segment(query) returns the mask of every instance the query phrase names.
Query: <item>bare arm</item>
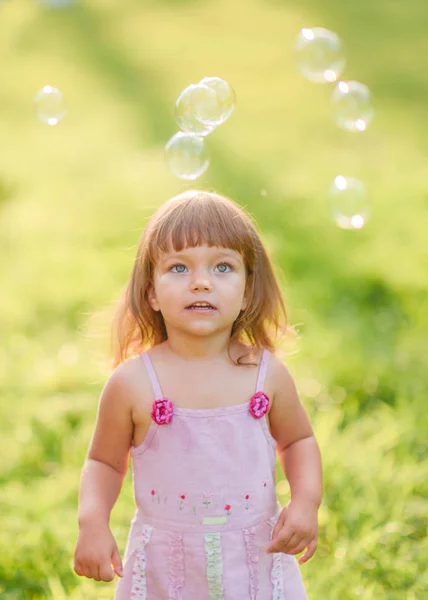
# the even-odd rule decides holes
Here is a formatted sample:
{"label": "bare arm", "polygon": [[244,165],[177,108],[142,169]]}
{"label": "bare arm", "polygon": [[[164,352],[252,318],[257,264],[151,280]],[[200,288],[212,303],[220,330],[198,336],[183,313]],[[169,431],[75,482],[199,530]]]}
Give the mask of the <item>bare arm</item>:
{"label": "bare arm", "polygon": [[297,498],[313,503],[318,508],[321,503],[322,495],[322,469],[320,453],[308,416],[299,399],[295,384],[286,367],[277,359],[273,357],[275,362],[273,370],[274,397],[269,416],[272,434],[276,441],[279,459],[284,472],[290,485],[292,498]]}
{"label": "bare arm", "polygon": [[111,511],[119,494],[127,469],[133,430],[131,402],[131,395],[125,373],[118,368],[112,375],[103,389],[100,399],[96,425],[82,473],[79,500],[78,520],[80,525],[91,519],[101,520],[108,523]]}
{"label": "bare arm", "polygon": [[117,368],[108,381],[101,394],[95,429],[82,473],[79,498],[78,520],[79,524],[79,535],[75,550],[74,569],[77,574],[101,581],[111,581],[116,573],[123,576],[121,556],[109,527],[110,514],[118,496],[127,470],[130,448],[133,432],[132,409],[132,387],[127,376],[126,365]]}

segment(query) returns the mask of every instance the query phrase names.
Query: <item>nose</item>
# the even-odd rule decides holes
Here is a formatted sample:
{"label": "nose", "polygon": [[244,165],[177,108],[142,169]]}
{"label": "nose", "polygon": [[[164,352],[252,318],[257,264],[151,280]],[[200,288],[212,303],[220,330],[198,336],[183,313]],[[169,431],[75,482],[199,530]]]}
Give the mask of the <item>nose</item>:
{"label": "nose", "polygon": [[191,282],[191,289],[193,292],[202,291],[212,291],[212,286],[211,281],[209,277],[206,272],[200,272],[195,272],[194,277]]}

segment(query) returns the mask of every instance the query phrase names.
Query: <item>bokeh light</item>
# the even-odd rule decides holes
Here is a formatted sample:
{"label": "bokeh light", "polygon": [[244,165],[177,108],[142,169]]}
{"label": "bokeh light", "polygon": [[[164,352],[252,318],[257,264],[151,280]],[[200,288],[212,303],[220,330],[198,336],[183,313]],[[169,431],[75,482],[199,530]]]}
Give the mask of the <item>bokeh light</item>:
{"label": "bokeh light", "polygon": [[311,29],[303,28],[295,41],[294,48],[296,56],[298,69],[303,76],[314,83],[328,83],[334,82],[339,78],[343,71],[345,66],[345,60],[342,41],[337,34],[324,28],[317,27]]}
{"label": "bokeh light", "polygon": [[374,115],[374,110],[372,105],[370,89],[365,85],[356,81],[339,81],[332,94],[332,101],[335,121],[339,127],[352,132],[361,132],[366,130]]}
{"label": "bokeh light", "polygon": [[193,133],[179,131],[167,143],[165,147],[165,156],[167,165],[171,173],[180,179],[191,180],[195,180],[205,172],[209,165],[209,159],[204,138]]}

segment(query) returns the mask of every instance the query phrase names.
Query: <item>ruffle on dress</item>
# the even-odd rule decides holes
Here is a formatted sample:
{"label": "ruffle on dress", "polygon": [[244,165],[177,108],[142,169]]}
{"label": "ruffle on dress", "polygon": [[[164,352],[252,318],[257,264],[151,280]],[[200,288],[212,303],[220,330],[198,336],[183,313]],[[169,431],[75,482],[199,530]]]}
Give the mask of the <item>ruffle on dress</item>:
{"label": "ruffle on dress", "polygon": [[[271,580],[273,589],[272,596],[272,600],[286,600],[284,585],[283,555],[282,553],[272,553],[273,563],[271,573]],[[277,521],[277,517],[273,517],[268,521],[271,528],[271,534],[270,538],[272,539],[273,531]]]}
{"label": "ruffle on dress", "polygon": [[146,562],[145,547],[150,539],[153,528],[149,525],[144,525],[144,526],[138,540],[137,550],[132,572],[132,579],[131,600],[147,600]]}
{"label": "ruffle on dress", "polygon": [[256,600],[259,589],[259,554],[256,542],[256,538],[255,527],[243,530],[244,535],[248,568],[249,568],[250,586],[250,600]]}
{"label": "ruffle on dress", "polygon": [[169,563],[169,577],[168,600],[181,600],[182,597],[180,589],[183,588],[185,580],[184,552],[183,541],[183,536],[181,532],[171,532],[170,542]]}

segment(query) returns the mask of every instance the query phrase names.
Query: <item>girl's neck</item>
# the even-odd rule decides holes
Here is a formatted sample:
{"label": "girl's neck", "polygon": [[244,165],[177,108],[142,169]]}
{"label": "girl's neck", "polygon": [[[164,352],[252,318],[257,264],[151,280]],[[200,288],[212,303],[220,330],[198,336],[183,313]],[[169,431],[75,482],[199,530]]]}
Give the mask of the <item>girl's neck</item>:
{"label": "girl's neck", "polygon": [[188,338],[175,335],[166,340],[165,344],[170,352],[181,359],[187,361],[204,361],[211,360],[216,358],[228,356],[228,352],[230,337],[223,335],[213,338],[208,339],[204,338],[198,339],[192,338],[190,341]]}

